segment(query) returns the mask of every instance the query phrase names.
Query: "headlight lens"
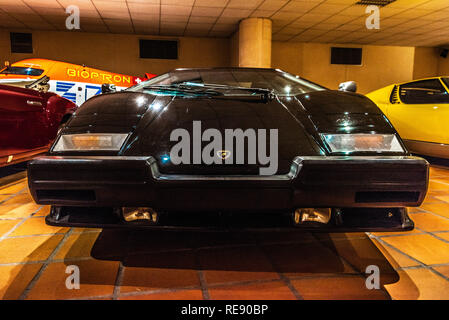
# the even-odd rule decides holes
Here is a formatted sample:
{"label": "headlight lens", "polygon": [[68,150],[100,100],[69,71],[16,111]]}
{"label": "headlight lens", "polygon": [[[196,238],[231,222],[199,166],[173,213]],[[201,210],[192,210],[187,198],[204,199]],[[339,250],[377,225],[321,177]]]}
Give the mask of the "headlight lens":
{"label": "headlight lens", "polygon": [[128,134],[115,134],[97,133],[89,134],[68,134],[60,136],[60,137],[52,150],[56,152],[69,151],[118,151],[122,146],[124,142],[128,136]]}
{"label": "headlight lens", "polygon": [[365,152],[404,152],[404,151],[395,134],[390,134],[322,134],[323,138],[333,153]]}

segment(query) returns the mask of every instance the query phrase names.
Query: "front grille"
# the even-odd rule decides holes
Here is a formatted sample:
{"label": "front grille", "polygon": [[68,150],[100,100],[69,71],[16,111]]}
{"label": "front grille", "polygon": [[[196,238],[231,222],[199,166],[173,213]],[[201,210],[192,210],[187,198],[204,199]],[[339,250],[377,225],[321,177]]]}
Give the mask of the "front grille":
{"label": "front grille", "polygon": [[[203,165],[205,164],[197,165],[186,165],[182,164],[178,165],[168,164],[162,164],[158,163],[158,170],[161,174],[174,175],[178,174],[183,175],[222,176],[231,176],[233,175],[248,176],[260,175],[260,168],[268,167],[268,165],[250,164],[219,164]],[[278,159],[278,169],[277,174],[287,174],[290,170],[293,161],[289,160]]]}

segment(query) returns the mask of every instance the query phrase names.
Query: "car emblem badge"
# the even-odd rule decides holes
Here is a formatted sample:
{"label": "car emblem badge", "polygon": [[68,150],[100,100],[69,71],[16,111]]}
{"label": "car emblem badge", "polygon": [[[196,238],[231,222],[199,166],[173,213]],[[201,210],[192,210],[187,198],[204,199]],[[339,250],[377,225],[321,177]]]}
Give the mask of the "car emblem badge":
{"label": "car emblem badge", "polygon": [[229,158],[231,154],[232,153],[228,150],[221,150],[217,151],[217,156],[221,158],[223,160],[225,160]]}

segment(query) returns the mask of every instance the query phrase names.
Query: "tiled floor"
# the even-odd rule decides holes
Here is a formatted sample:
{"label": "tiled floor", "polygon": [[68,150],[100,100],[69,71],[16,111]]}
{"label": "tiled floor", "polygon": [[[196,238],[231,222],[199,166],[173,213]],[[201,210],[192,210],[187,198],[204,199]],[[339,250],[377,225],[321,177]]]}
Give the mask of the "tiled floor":
{"label": "tiled floor", "polygon": [[[0,298],[5,299],[449,299],[449,168],[432,167],[430,191],[424,204],[420,208],[409,210],[417,228],[408,233],[344,234],[281,233],[263,234],[231,233],[177,233],[112,230],[96,230],[49,227],[44,222],[44,216],[50,211],[48,207],[34,204],[28,192],[25,177],[0,188]],[[367,290],[365,268],[370,265],[379,266],[381,289]],[[80,289],[68,290],[65,284],[70,274],[66,272],[69,265],[78,265],[80,272]]]}

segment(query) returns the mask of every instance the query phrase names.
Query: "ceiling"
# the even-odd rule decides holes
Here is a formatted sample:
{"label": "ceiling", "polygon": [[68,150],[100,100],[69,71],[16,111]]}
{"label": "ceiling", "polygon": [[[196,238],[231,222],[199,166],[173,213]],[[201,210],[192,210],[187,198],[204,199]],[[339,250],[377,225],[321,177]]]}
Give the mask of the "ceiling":
{"label": "ceiling", "polygon": [[0,0],[0,29],[65,30],[65,6],[76,5],[80,8],[81,24],[81,31],[90,32],[123,33],[175,36],[228,37],[236,31],[240,20],[249,17],[267,17],[273,21],[273,40],[280,41],[390,45],[411,46],[434,46],[449,44],[449,0],[397,0],[381,9],[380,30],[368,30],[365,26],[365,21],[368,16],[365,12],[366,6],[354,4],[359,0],[112,0]]}

